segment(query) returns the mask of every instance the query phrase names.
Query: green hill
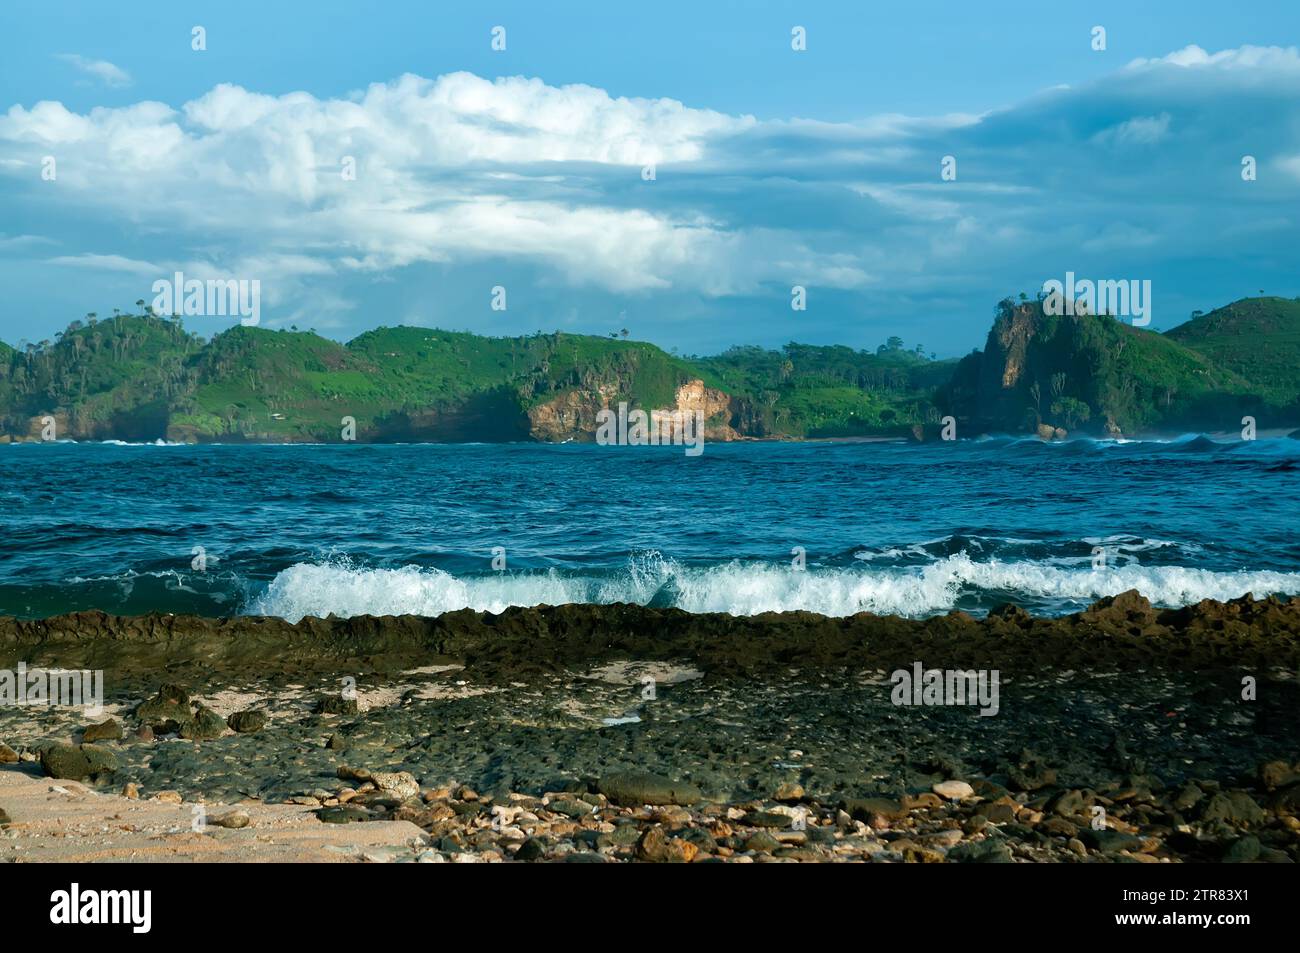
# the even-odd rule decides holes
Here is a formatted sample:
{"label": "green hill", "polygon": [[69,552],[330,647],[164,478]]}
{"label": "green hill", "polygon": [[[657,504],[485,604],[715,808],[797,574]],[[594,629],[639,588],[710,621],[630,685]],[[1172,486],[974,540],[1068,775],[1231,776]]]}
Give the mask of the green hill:
{"label": "green hill", "polygon": [[984,350],[963,358],[949,383],[939,390],[938,402],[969,431],[1033,432],[1044,427],[1103,434],[1131,434],[1166,429],[1236,430],[1243,413],[1263,414],[1282,423],[1283,407],[1273,406],[1244,377],[1170,336],[1138,328],[1108,316],[1054,316],[1045,314],[1041,301],[1014,302],[1008,299],[1001,302]]}
{"label": "green hill", "polygon": [[894,338],[874,351],[791,343],[778,350],[740,346],[714,356],[684,358],[642,341],[562,333],[493,337],[410,326],[375,328],[344,344],[307,332],[235,326],[205,342],[175,319],[145,313],[75,321],[53,340],[14,348],[0,343],[0,441],[39,439],[42,418],[54,416],[60,438],[208,441],[339,441],[345,417],[355,421],[357,441],[591,440],[600,410],[624,401],[635,408],[702,412],[710,439],[774,437],[805,438],[932,434],[944,413],[958,418],[961,436],[990,431],[1136,433],[1165,429],[1235,429],[1244,413],[1256,414],[1262,428],[1300,423],[1300,303],[1271,297],[1236,302],[1161,335],[1104,316],[1052,317],[1038,301],[1000,302],[985,348],[957,361],[933,361]]}
{"label": "green hill", "polygon": [[720,438],[775,435],[814,436],[905,431],[910,424],[936,418],[929,394],[946,372],[945,366],[890,345],[876,354],[793,344],[778,352],[746,347],[714,358],[683,358],[641,341],[560,333],[498,338],[417,327],[379,327],[344,344],[307,332],[236,326],[206,341],[186,332],[179,320],[146,313],[76,321],[54,340],[0,351],[0,433],[23,440],[38,434],[41,417],[55,416],[61,438],[208,441],[327,441],[340,439],[343,418],[355,419],[358,440],[591,440],[599,410],[622,401],[644,409],[697,409],[705,413],[711,433]]}
{"label": "green hill", "polygon": [[1275,297],[1243,299],[1193,319],[1167,332],[1166,336],[1203,355],[1219,367],[1235,374],[1250,384],[1253,390],[1270,403],[1280,406],[1293,404],[1300,396],[1300,300]]}
{"label": "green hill", "polygon": [[740,399],[746,432],[754,434],[811,437],[833,437],[907,433],[912,426],[937,422],[938,416],[931,394],[950,374],[956,361],[932,361],[899,346],[883,348],[874,354],[841,346],[813,346],[790,343],[779,352],[754,347],[734,348],[719,356],[696,359],[693,364],[716,381],[719,388]]}

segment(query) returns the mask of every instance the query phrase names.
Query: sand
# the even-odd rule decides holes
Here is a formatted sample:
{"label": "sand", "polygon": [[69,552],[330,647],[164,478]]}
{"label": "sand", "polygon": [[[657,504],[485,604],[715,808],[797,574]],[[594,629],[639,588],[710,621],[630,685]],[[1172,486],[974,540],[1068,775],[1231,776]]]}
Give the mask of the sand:
{"label": "sand", "polygon": [[39,777],[18,766],[0,767],[0,803],[13,821],[0,834],[0,862],[350,862],[384,862],[396,853],[409,854],[408,843],[426,839],[422,830],[405,820],[329,825],[318,820],[309,807],[275,804],[204,805],[209,820],[235,809],[249,814],[250,826],[234,831],[208,824],[202,834],[193,830],[194,805],[130,799],[116,794],[101,793],[76,782]]}

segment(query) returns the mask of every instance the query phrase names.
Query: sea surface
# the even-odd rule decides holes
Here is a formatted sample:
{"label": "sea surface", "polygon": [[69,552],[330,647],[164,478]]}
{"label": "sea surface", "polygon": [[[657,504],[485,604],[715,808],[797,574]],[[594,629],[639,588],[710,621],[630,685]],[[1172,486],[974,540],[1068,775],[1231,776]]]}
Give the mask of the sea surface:
{"label": "sea surface", "polygon": [[1253,594],[1300,594],[1300,439],[1218,440],[1190,434],[1157,442],[999,438],[928,444],[845,442],[707,444],[702,455],[688,458],[679,447],[606,447],[591,445],[332,445],[221,446],[62,444],[0,446],[0,614],[37,618],[91,607],[114,613],[266,614],[285,617],[442,612],[467,607],[495,612],[511,605],[626,602],[740,614],[804,609],[838,616],[863,611],[921,617],[962,609],[977,615],[1010,600],[1036,613],[1063,614],[1132,587],[1166,607]]}

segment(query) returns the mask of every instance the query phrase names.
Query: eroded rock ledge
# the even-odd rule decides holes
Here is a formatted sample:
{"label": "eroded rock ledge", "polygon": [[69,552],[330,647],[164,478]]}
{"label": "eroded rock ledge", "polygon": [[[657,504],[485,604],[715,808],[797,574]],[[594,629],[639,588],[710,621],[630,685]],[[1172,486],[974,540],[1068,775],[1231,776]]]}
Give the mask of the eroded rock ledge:
{"label": "eroded rock ledge", "polygon": [[996,668],[1004,672],[1077,669],[1082,671],[1300,667],[1300,599],[1244,597],[1226,602],[1207,601],[1177,609],[1157,609],[1133,590],[1066,617],[1040,619],[1014,606],[1005,606],[978,620],[961,611],[921,621],[866,613],[836,619],[809,612],[772,613],[743,617],[623,604],[513,607],[499,614],[462,610],[435,617],[400,616],[306,619],[294,624],[278,618],[245,616],[221,618],[157,614],[119,618],[95,610],[30,621],[0,616],[0,666],[37,665],[144,672],[199,666],[217,673],[316,672],[339,669],[382,672],[441,659],[472,666],[481,678],[519,678],[602,659],[691,659],[710,676],[754,676],[779,668],[902,667],[921,659],[929,667]]}

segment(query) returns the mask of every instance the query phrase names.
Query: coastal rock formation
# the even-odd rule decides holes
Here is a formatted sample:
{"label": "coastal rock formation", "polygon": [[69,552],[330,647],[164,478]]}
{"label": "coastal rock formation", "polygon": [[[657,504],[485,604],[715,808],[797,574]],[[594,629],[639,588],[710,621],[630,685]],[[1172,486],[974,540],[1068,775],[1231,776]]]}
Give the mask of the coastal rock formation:
{"label": "coastal rock formation", "polygon": [[[254,616],[215,618],[159,614],[123,618],[92,610],[32,621],[0,616],[0,665],[28,664],[134,672],[198,668],[229,672],[261,671],[316,672],[334,669],[344,660],[367,672],[443,662],[473,665],[482,676],[506,680],[552,672],[580,663],[630,658],[646,661],[688,659],[706,673],[744,675],[774,670],[795,662],[811,668],[864,667],[894,669],[924,656],[927,665],[998,669],[1007,672],[1076,667],[1092,671],[1145,667],[1190,670],[1231,666],[1300,668],[1300,598],[1209,600],[1181,608],[1157,609],[1135,591],[1101,600],[1083,612],[1056,618],[1037,618],[1011,605],[978,620],[960,611],[921,620],[861,613],[846,617],[829,617],[805,611],[738,616],[626,604],[511,607],[498,614],[464,609],[434,617],[398,616],[287,620]],[[181,690],[165,687],[158,697],[142,705],[136,716],[156,729],[174,730],[194,717]],[[321,711],[357,704],[329,696]]]}
{"label": "coastal rock formation", "polygon": [[[587,389],[569,390],[528,410],[529,434],[534,439],[549,442],[562,442],[568,440],[592,441],[598,428],[597,415],[602,410],[616,408],[620,398],[618,389],[607,383]],[[733,414],[731,397],[722,391],[706,387],[703,381],[697,379],[685,382],[677,388],[672,405],[644,407],[630,401],[631,409],[643,409],[657,420],[661,433],[670,433],[674,415],[690,415],[693,420],[698,412],[703,415],[706,440],[727,441],[737,439],[740,435],[731,425]]]}
{"label": "coastal rock formation", "polygon": [[[956,418],[961,433],[1037,433],[1044,439],[1059,439],[1066,431],[1109,437],[1173,428],[1216,431],[1236,430],[1244,413],[1281,425],[1300,414],[1294,373],[1283,366],[1294,358],[1294,342],[1300,338],[1300,303],[1273,298],[1241,301],[1163,334],[1136,326],[1122,317],[1093,314],[1048,314],[1042,298],[1001,301],[983,349],[964,357],[935,397],[939,407]],[[1277,342],[1278,356],[1253,355],[1246,342],[1262,340],[1266,330]]]}

